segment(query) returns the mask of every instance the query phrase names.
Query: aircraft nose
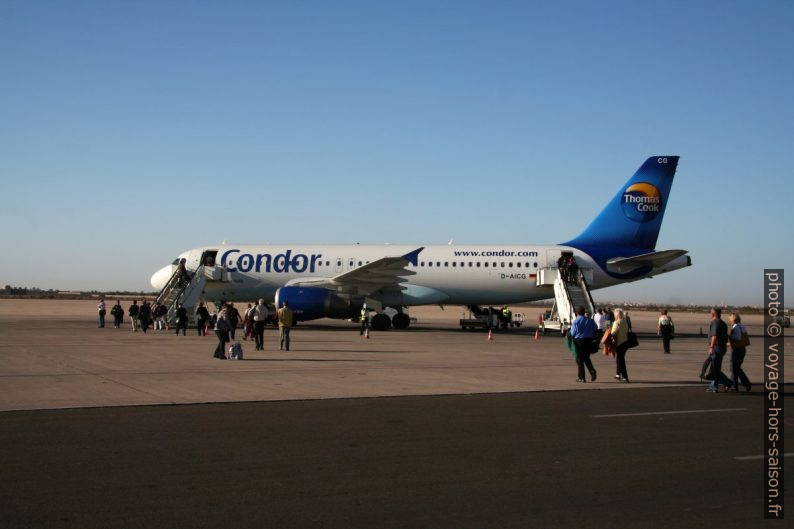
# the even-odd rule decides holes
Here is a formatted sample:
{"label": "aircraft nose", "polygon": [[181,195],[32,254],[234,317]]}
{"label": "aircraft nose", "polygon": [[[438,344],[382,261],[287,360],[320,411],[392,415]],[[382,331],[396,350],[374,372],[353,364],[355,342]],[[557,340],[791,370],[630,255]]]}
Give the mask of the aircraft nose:
{"label": "aircraft nose", "polygon": [[162,290],[168,282],[171,277],[173,273],[171,264],[162,268],[155,272],[152,276],[150,282],[153,287],[158,291]]}

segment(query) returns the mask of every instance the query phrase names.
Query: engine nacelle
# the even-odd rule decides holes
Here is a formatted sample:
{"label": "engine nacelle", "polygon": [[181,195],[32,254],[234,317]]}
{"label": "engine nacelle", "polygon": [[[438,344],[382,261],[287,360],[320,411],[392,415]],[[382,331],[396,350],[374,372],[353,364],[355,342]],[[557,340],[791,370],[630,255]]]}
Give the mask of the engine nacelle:
{"label": "engine nacelle", "polygon": [[280,308],[283,302],[287,301],[290,308],[293,312],[296,320],[305,321],[326,317],[339,319],[351,317],[355,312],[349,301],[324,288],[316,287],[288,286],[277,289],[275,296],[276,307]]}

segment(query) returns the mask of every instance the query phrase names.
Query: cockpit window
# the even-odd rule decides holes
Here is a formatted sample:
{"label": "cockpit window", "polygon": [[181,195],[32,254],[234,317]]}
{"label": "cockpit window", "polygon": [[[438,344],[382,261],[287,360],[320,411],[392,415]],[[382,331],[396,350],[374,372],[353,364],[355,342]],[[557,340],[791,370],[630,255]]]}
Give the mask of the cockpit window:
{"label": "cockpit window", "polygon": [[172,260],[172,265],[178,265],[180,261],[180,258],[176,258],[173,262]]}

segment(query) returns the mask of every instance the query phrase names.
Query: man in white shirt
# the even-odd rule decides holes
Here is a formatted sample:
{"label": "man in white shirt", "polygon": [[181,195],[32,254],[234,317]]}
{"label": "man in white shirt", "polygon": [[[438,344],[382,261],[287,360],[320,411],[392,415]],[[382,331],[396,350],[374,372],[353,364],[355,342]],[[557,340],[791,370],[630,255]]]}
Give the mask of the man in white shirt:
{"label": "man in white shirt", "polygon": [[268,310],[263,299],[259,299],[257,305],[251,310],[254,323],[254,331],[256,346],[256,350],[264,350],[264,331],[268,314]]}
{"label": "man in white shirt", "polygon": [[106,305],[105,304],[104,299],[100,298],[99,304],[97,305],[99,322],[98,328],[104,328],[105,324]]}
{"label": "man in white shirt", "polygon": [[670,341],[673,335],[673,322],[669,315],[667,310],[662,310],[658,321],[657,332],[662,338],[663,343],[664,354],[670,354]]}

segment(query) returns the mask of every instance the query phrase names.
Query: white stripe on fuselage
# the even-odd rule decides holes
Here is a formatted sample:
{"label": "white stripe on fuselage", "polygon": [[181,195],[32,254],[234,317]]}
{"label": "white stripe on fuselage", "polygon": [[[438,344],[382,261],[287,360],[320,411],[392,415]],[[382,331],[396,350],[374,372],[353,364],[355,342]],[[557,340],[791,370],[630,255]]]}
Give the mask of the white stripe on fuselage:
{"label": "white stripe on fuselage", "polygon": [[[418,254],[417,265],[410,264],[406,268],[416,273],[408,277],[404,285],[420,287],[445,294],[445,304],[505,304],[553,298],[552,287],[536,287],[536,276],[541,268],[555,266],[561,251],[572,251],[582,267],[593,268],[594,276],[591,287],[600,288],[617,282],[605,274],[587,254],[566,246],[513,246],[440,245],[426,247]],[[200,255],[206,250],[217,250],[217,264],[225,267],[230,273],[231,282],[206,284],[205,293],[206,298],[246,301],[263,297],[272,299],[276,290],[293,279],[330,278],[385,257],[401,256],[416,250],[419,246],[373,245],[319,246],[253,245],[221,245],[203,247],[183,253],[180,257],[186,257],[188,269],[196,269]],[[439,303],[437,296],[429,296],[425,299],[413,299],[412,305]]]}

